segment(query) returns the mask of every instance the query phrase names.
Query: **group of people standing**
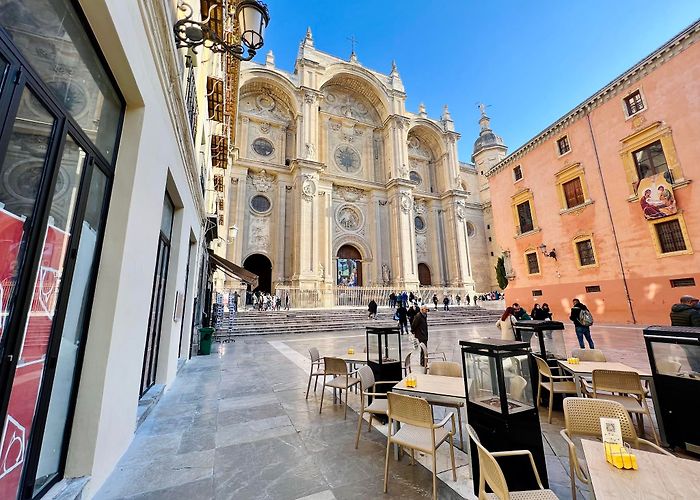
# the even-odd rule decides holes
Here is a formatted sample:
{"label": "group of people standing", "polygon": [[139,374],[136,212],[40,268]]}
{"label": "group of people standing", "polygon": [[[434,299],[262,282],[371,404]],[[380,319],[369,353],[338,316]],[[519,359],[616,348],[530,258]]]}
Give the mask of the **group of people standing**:
{"label": "group of people standing", "polygon": [[[283,299],[278,295],[273,295],[268,292],[256,291],[250,294],[250,304],[252,304],[253,310],[265,311],[272,310],[281,311],[283,304]],[[289,296],[287,293],[284,300],[284,309],[289,311]]]}
{"label": "group of people standing", "polygon": [[[527,320],[551,321],[554,317],[547,303],[541,305],[535,304],[530,314],[517,303],[513,303],[512,306],[507,307],[500,319],[497,321],[496,326],[501,330],[501,338],[505,340],[515,340],[514,324],[518,321]],[[593,323],[593,319],[587,306],[578,299],[572,299],[572,307],[570,312],[569,319],[573,322],[577,338],[580,348],[585,348],[584,339],[588,344],[589,348],[594,349],[594,342],[591,335],[590,327]]]}

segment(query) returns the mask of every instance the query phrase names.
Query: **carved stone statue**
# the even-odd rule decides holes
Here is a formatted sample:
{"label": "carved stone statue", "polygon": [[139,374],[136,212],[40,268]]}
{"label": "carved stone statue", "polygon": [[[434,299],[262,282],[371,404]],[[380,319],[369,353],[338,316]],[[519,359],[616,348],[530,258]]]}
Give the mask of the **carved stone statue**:
{"label": "carved stone statue", "polygon": [[325,269],[323,264],[321,263],[319,263],[320,275],[321,279],[325,279]]}
{"label": "carved stone statue", "polygon": [[382,282],[384,286],[389,286],[391,281],[391,274],[389,266],[387,264],[383,264],[382,267]]}

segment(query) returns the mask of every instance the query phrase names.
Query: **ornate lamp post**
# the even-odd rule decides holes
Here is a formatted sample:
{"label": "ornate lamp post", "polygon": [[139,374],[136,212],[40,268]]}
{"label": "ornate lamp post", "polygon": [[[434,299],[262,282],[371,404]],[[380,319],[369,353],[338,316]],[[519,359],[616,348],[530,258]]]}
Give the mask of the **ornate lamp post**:
{"label": "ornate lamp post", "polygon": [[[263,3],[256,0],[240,0],[236,2],[212,3],[206,18],[200,22],[193,20],[193,8],[186,2],[181,2],[178,7],[185,12],[185,17],[177,21],[173,28],[175,36],[176,47],[194,49],[202,45],[213,52],[228,54],[240,60],[245,61],[251,60],[264,43],[264,32],[269,23],[270,18],[267,6]],[[230,29],[231,36],[225,36],[221,33],[217,33],[210,24],[211,14],[217,7],[221,7],[228,17],[228,22],[237,21],[240,35],[236,34]]]}

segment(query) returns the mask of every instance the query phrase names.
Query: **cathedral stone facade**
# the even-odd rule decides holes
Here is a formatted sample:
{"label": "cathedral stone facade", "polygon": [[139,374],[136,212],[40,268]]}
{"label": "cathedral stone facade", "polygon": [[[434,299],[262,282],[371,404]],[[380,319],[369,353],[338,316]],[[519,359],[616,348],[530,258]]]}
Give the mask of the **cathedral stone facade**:
{"label": "cathedral stone facade", "polygon": [[[362,287],[381,286],[412,290],[422,286],[459,288],[469,293],[489,288],[487,249],[477,169],[458,161],[457,142],[459,138],[446,105],[439,120],[428,117],[422,104],[417,114],[405,110],[406,93],[395,63],[387,76],[361,66],[353,52],[348,62],[316,50],[310,29],[300,46],[293,74],[275,67],[273,54],[269,53],[265,64],[247,63],[242,64],[236,142],[237,155],[228,175],[228,226],[239,227],[237,237],[228,241],[227,258],[260,275],[260,290],[273,290],[280,285],[304,289],[329,290],[339,285]],[[484,284],[475,283],[475,275],[484,276]]]}

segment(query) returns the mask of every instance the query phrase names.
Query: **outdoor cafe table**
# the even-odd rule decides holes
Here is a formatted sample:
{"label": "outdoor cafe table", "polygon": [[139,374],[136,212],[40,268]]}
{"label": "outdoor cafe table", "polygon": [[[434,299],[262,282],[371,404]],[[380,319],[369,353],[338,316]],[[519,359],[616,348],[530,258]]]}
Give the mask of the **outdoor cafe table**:
{"label": "outdoor cafe table", "polygon": [[571,364],[564,360],[559,360],[558,363],[563,371],[567,372],[573,376],[577,392],[577,396],[582,397],[581,383],[580,378],[591,378],[593,370],[606,370],[625,371],[639,373],[640,379],[648,381],[649,390],[652,400],[657,423],[662,444],[666,444],[665,433],[662,419],[658,412],[660,407],[658,401],[656,390],[651,372],[646,370],[640,370],[618,362],[599,362],[581,361],[576,364]]}
{"label": "outdoor cafe table", "polygon": [[603,443],[584,439],[581,442],[591,482],[591,489],[598,500],[617,499],[631,500],[636,499],[654,500],[659,499],[700,499],[700,462],[636,449],[631,451],[637,458],[638,470],[624,470],[618,469],[606,461]]}

